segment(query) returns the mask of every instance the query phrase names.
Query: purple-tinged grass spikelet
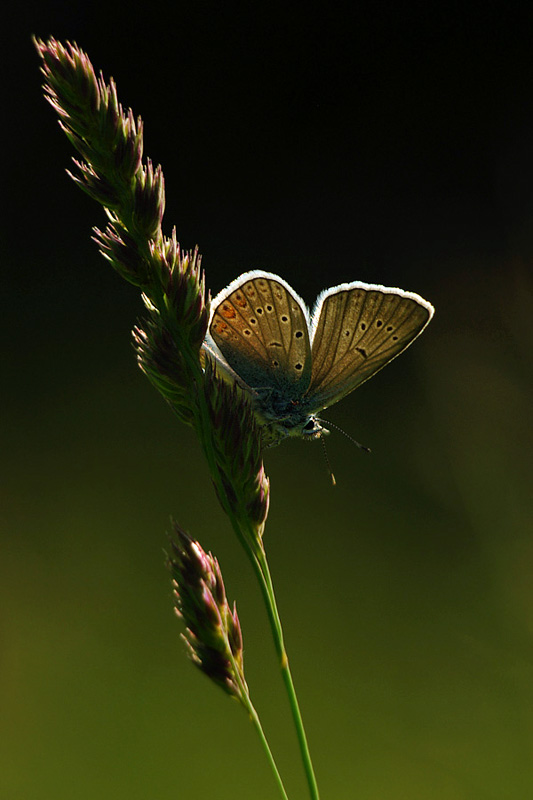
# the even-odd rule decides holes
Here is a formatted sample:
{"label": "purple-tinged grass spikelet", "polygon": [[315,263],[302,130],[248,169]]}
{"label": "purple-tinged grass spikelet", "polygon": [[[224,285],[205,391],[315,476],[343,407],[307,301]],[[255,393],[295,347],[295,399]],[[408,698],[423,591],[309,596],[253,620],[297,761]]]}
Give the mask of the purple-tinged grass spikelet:
{"label": "purple-tinged grass spikelet", "polygon": [[137,173],[137,179],[135,183],[133,217],[133,225],[140,236],[158,241],[161,236],[161,225],[164,213],[165,202],[164,178],[160,164],[154,169],[152,163],[148,158],[146,166],[139,169]]}
{"label": "purple-tinged grass spikelet", "polygon": [[181,421],[194,427],[195,421],[194,409],[191,401],[186,367],[175,341],[168,330],[163,325],[157,315],[152,315],[150,319],[145,321],[143,327],[135,327],[133,331],[133,338],[139,366],[149,380],[168,402],[173,410]]}
{"label": "purple-tinged grass spikelet", "polygon": [[97,226],[93,230],[94,234],[93,239],[98,245],[101,254],[125,280],[140,288],[142,291],[149,290],[151,276],[151,272],[149,264],[140,252],[136,241],[119,219],[114,218],[102,232]]}
{"label": "purple-tinged grass spikelet", "polygon": [[142,165],[143,142],[141,118],[135,119],[130,109],[125,113],[118,99],[116,86],[112,78],[107,85],[102,75],[97,78],[88,56],[73,42],[65,46],[51,38],[46,43],[35,38],[36,49],[43,60],[41,70],[45,78],[44,90],[46,98],[58,115],[60,126],[84,161],[73,160],[79,173],[70,175],[82,189],[107,208],[117,212],[124,223],[143,238],[161,236],[161,221],[164,208],[164,189],[161,169]]}
{"label": "purple-tinged grass spikelet", "polygon": [[173,579],[175,611],[187,627],[183,637],[187,646],[188,654],[194,664],[227,693],[239,700],[248,710],[249,706],[248,690],[244,676],[242,635],[235,605],[231,609],[227,600],[223,579],[217,559],[204,551],[199,543],[192,540],[174,521],[173,526],[174,537],[170,540],[171,551],[168,557],[168,563]]}
{"label": "purple-tinged grass spikelet", "polygon": [[[269,506],[269,481],[265,474],[261,452],[262,446],[261,435],[250,398],[236,383],[231,385],[218,374],[210,356],[206,353],[204,390],[213,432],[213,446],[225,496],[232,512],[248,532],[248,538],[253,550],[262,546],[261,540]],[[223,504],[219,487],[215,485],[219,498]]]}

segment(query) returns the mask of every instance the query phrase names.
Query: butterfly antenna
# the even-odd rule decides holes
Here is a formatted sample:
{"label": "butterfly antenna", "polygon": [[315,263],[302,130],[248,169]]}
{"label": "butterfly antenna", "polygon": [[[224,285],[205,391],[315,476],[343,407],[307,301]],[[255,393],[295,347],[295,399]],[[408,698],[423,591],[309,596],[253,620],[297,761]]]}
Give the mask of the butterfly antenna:
{"label": "butterfly antenna", "polygon": [[319,422],[323,422],[327,425],[333,427],[341,433],[355,445],[360,449],[367,453],[371,453],[371,449],[366,446],[361,444],[345,431],[334,423],[329,420],[318,420]]}
{"label": "butterfly antenna", "polygon": [[324,436],[319,436],[322,443],[323,450],[324,456],[330,476],[332,485],[335,486],[336,484],[336,480],[331,468],[331,464],[328,455]]}

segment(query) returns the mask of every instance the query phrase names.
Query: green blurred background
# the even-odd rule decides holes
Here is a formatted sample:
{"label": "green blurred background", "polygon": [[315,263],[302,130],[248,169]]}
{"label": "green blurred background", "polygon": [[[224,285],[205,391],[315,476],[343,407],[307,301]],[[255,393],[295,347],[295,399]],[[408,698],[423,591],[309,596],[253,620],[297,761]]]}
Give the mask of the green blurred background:
{"label": "green blurred background", "polygon": [[142,313],[140,297],[111,271],[90,240],[91,226],[105,224],[105,215],[64,176],[72,151],[43,99],[30,34],[77,40],[97,67],[117,79],[121,101],[145,119],[145,152],[164,167],[167,191],[166,232],[175,224],[183,247],[200,246],[208,284],[214,293],[247,269],[262,268],[281,274],[311,305],[321,288],[356,279],[414,290],[435,303],[437,315],[419,342],[370,382],[325,415],[374,451],[367,457],[336,432],[326,442],[338,486],[330,487],[320,445],[291,441],[265,454],[273,495],[266,539],[291,661],[324,800],[516,800],[533,796],[533,538],[532,509],[533,107],[532,5],[507,3],[326,4],[316,16],[307,4],[149,4],[29,3],[6,34],[4,73],[2,439],[0,800],[276,798],[276,789],[257,739],[244,713],[186,661],[162,555],[171,514],[221,561],[229,597],[237,600],[244,633],[247,679],[292,799],[307,797],[294,736],[258,587],[217,503],[197,443],[137,370],[128,332]]}

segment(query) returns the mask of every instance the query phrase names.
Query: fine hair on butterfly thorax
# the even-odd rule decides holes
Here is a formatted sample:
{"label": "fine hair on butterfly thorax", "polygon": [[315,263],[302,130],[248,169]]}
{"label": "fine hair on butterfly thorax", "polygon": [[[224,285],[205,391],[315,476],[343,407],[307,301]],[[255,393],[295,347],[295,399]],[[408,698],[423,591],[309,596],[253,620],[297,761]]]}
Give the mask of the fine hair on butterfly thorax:
{"label": "fine hair on butterfly thorax", "polygon": [[417,294],[399,289],[360,282],[344,283],[324,291],[318,296],[312,314],[304,302],[286,281],[272,273],[256,270],[242,274],[213,299],[205,346],[216,360],[218,370],[226,379],[236,381],[249,392],[267,445],[273,445],[288,437],[316,439],[328,432],[317,416],[320,411],[336,403],[372,376],[409,346],[427,325],[434,313],[433,306]]}

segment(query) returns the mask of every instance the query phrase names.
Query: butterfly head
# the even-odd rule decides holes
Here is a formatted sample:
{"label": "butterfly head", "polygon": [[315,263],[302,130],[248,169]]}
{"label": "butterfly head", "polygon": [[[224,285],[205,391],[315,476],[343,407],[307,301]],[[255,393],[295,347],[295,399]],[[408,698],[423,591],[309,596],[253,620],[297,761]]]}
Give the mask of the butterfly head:
{"label": "butterfly head", "polygon": [[316,416],[305,411],[296,400],[285,406],[284,414],[279,412],[279,407],[272,403],[272,396],[267,401],[259,395],[254,398],[256,415],[266,438],[267,446],[273,446],[278,444],[286,438],[300,438],[308,440],[315,440],[329,434],[329,430],[323,426],[321,421]]}
{"label": "butterfly head", "polygon": [[305,439],[317,439],[329,434],[331,432],[322,425],[320,420],[314,416],[310,416],[305,425],[295,434]]}

